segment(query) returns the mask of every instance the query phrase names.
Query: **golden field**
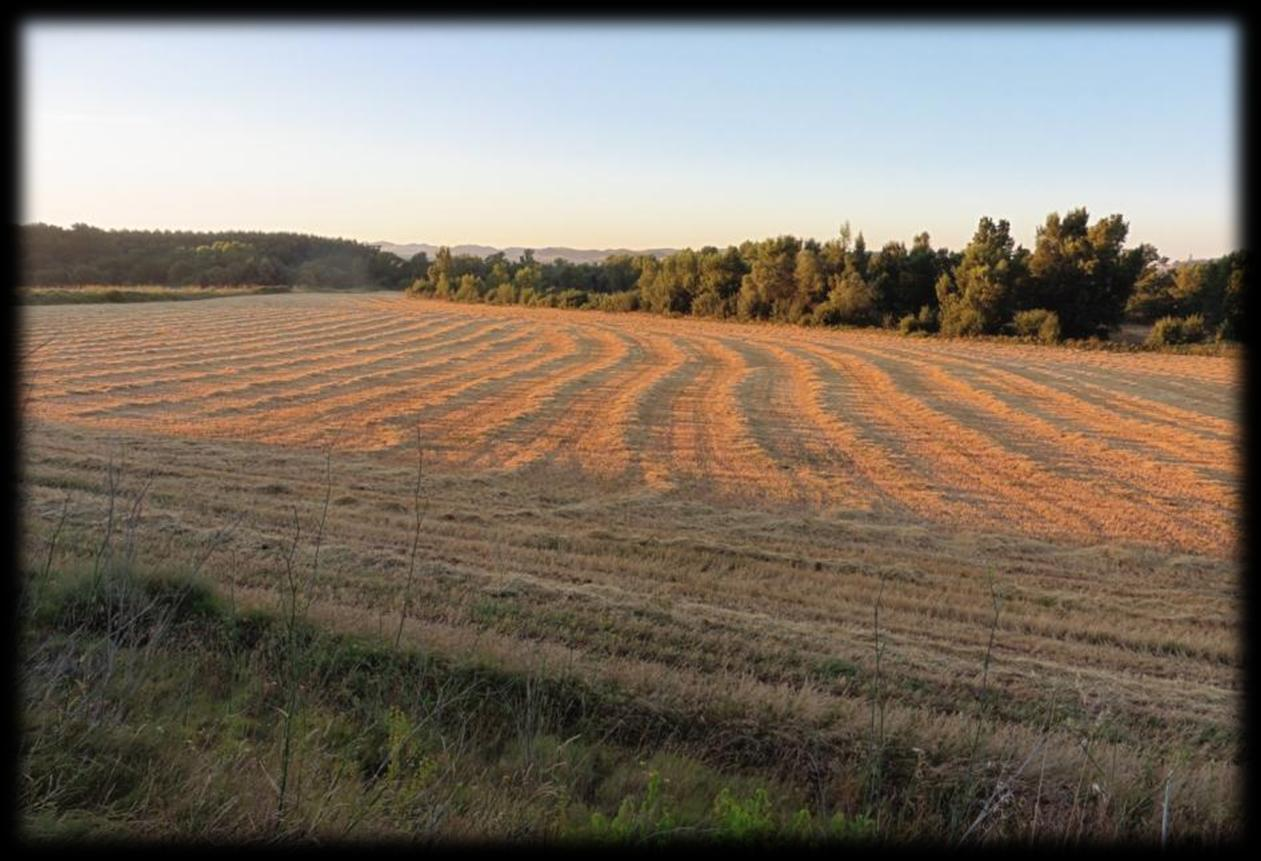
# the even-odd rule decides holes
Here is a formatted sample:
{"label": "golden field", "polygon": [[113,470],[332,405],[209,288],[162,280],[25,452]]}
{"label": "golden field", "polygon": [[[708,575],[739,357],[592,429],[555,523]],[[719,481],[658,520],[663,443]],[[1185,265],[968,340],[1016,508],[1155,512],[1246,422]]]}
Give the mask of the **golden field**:
{"label": "golden field", "polygon": [[[109,505],[136,506],[137,557],[153,567],[184,565],[219,527],[236,525],[204,573],[242,604],[274,602],[286,542],[329,501],[312,616],[336,630],[390,632],[397,624],[412,543],[419,430],[425,508],[405,640],[447,654],[481,654],[506,667],[545,673],[551,667],[616,684],[636,698],[698,715],[759,713],[822,738],[861,739],[869,730],[877,656],[882,735],[942,763],[969,742],[982,690],[993,693],[988,764],[1038,758],[1018,775],[1020,802],[1075,812],[1119,803],[1122,786],[1177,773],[1172,808],[1183,828],[1221,835],[1238,828],[1241,695],[1239,518],[1241,365],[1234,357],[1088,351],[1013,343],[908,338],[874,331],[834,331],[516,307],[468,306],[379,294],[300,293],[181,303],[25,307],[24,539],[28,568],[38,569],[59,520],[61,552],[92,558]],[[818,785],[844,800],[844,763],[827,763]],[[1131,802],[1158,829],[1159,798]]]}

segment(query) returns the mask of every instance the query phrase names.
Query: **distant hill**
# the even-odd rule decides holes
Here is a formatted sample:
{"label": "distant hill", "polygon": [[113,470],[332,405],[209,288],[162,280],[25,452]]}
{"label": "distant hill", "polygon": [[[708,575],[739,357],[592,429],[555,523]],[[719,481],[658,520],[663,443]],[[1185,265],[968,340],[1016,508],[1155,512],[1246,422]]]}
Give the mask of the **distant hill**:
{"label": "distant hill", "polygon": [[[573,263],[599,262],[613,255],[650,255],[659,259],[677,251],[671,247],[639,250],[625,249],[580,249],[550,246],[534,249],[534,260],[541,262],[550,262],[557,259],[564,259]],[[484,258],[501,250],[509,260],[519,260],[525,247],[515,246],[503,248],[469,244],[450,246],[452,255],[470,255]],[[370,243],[383,251],[395,254],[407,260],[423,251],[432,259],[440,246],[424,243],[413,243],[401,244],[382,241]]]}

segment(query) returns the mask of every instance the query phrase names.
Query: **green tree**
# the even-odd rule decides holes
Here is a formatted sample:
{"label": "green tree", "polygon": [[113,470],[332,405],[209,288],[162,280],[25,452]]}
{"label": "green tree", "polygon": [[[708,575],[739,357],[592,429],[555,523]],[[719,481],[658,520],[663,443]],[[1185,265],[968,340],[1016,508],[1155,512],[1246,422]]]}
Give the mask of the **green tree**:
{"label": "green tree", "polygon": [[739,293],[742,279],[747,269],[738,249],[729,246],[724,252],[708,248],[701,251],[698,266],[698,292],[693,300],[692,313],[697,316],[715,317],[722,318],[736,315],[736,297]]}
{"label": "green tree", "polygon": [[1017,253],[1007,220],[996,221],[984,216],[950,279],[937,281],[937,291],[941,307],[941,332],[950,335],[966,335],[996,332],[1010,318],[1015,306],[1016,292],[1024,276],[1025,254]]}
{"label": "green tree", "polygon": [[795,290],[786,312],[786,320],[796,323],[809,318],[815,306],[827,296],[827,284],[822,262],[816,249],[804,246],[797,252],[794,273]]}
{"label": "green tree", "polygon": [[454,297],[456,301],[465,302],[476,302],[480,301],[482,292],[482,283],[480,278],[473,274],[469,273],[464,273],[459,280],[459,286]]}
{"label": "green tree", "polygon": [[796,291],[795,272],[797,254],[802,244],[793,236],[781,236],[752,245],[750,250],[748,274],[744,275],[737,303],[737,314],[744,319],[787,319]]}
{"label": "green tree", "polygon": [[1079,207],[1062,217],[1052,212],[1038,231],[1035,248],[1029,260],[1029,278],[1019,299],[1021,308],[1043,308],[1056,312],[1065,337],[1083,337],[1103,332],[1119,324],[1138,280],[1156,259],[1154,249],[1144,246],[1128,250],[1123,247],[1129,227],[1118,213],[1090,225],[1087,210]]}
{"label": "green tree", "polygon": [[878,321],[879,317],[875,290],[855,268],[847,268],[843,275],[830,277],[831,288],[826,301],[817,308],[816,313],[817,322],[827,325],[845,324],[854,325],[869,325]]}

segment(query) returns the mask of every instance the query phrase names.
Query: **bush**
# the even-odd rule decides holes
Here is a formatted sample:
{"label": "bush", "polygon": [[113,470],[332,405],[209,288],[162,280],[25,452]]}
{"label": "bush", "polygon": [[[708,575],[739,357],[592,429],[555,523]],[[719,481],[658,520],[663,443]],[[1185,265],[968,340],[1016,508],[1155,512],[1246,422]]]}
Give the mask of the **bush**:
{"label": "bush", "polygon": [[469,303],[481,302],[481,293],[482,285],[480,279],[473,275],[469,274],[464,274],[460,279],[458,288],[454,296],[455,301]]}
{"label": "bush", "polygon": [[907,314],[899,320],[898,327],[902,334],[907,335],[918,333],[930,333],[938,330],[938,320],[936,311],[932,306],[924,305],[917,314]]}
{"label": "bush", "polygon": [[1033,309],[1019,312],[1013,317],[1013,326],[1016,334],[1025,337],[1033,337],[1045,343],[1055,343],[1061,339],[1061,330],[1059,318],[1056,312],[1045,309]]}
{"label": "bush", "polygon": [[936,332],[939,327],[939,316],[936,309],[929,305],[922,305],[917,316],[919,323],[923,330],[929,332]]}
{"label": "bush", "polygon": [[731,316],[731,303],[711,290],[704,290],[696,296],[692,303],[691,312],[693,316],[699,317],[722,318]]}
{"label": "bush", "polygon": [[593,306],[602,311],[627,312],[638,310],[640,306],[638,292],[633,289],[610,294],[598,294],[590,298]]}
{"label": "bush", "polygon": [[581,308],[586,306],[588,295],[586,291],[577,289],[567,289],[555,295],[554,306],[561,308]]}
{"label": "bush", "polygon": [[488,301],[494,304],[513,304],[517,299],[517,292],[515,286],[509,282],[505,282],[498,285],[492,293],[488,295]]}
{"label": "bush", "polygon": [[1195,314],[1184,318],[1167,315],[1156,322],[1146,341],[1150,346],[1162,346],[1203,342],[1207,336],[1203,315]]}
{"label": "bush", "polygon": [[985,330],[985,320],[980,311],[973,307],[957,302],[953,302],[943,307],[940,326],[941,333],[948,336],[970,336],[983,334]]}

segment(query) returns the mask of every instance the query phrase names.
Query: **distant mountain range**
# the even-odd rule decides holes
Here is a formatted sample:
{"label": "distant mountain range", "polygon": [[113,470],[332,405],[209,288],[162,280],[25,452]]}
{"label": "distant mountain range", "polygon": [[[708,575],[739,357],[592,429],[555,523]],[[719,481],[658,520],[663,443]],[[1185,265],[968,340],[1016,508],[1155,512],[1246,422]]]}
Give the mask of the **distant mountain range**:
{"label": "distant mountain range", "polygon": [[[534,249],[534,260],[543,263],[562,258],[573,263],[599,262],[613,255],[648,255],[661,258],[673,253],[678,249],[660,248],[639,250],[623,249],[580,249],[549,246]],[[449,246],[453,255],[468,255],[485,257],[502,251],[509,260],[519,260],[526,247],[515,246],[503,248],[469,244]],[[424,243],[399,244],[381,241],[370,243],[384,251],[409,259],[418,253],[425,252],[432,260],[440,246]]]}

